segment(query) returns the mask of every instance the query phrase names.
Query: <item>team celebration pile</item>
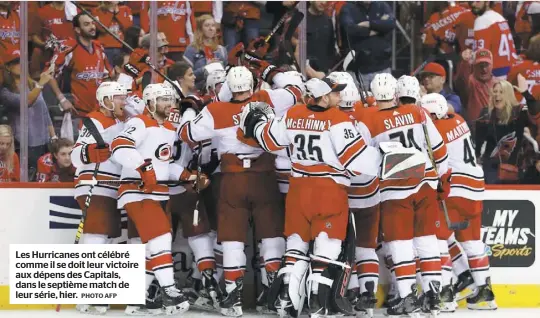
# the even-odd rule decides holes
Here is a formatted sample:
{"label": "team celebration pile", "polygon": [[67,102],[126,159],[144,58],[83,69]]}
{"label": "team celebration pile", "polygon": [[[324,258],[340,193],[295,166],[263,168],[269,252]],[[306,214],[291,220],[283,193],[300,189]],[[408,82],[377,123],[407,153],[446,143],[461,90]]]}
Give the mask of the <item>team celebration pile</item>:
{"label": "team celebration pile", "polygon": [[[321,67],[323,59],[299,67],[296,30],[305,15],[295,8],[299,3],[285,0],[286,12],[267,37],[254,37],[245,43],[222,46],[207,39],[217,35],[213,17],[207,14],[195,20],[175,11],[157,12],[166,16],[177,14],[189,28],[179,39],[166,36],[162,28],[153,39],[140,27],[135,42],[125,43],[132,12],[114,2],[89,10],[77,3],[66,4],[77,40],[49,36],[45,44],[53,52],[37,82],[31,82],[29,98],[40,101],[44,84],[51,86],[64,112],[75,115],[80,123],[71,143],[63,138],[55,142],[55,151],[36,160],[38,181],[63,181],[73,177],[75,198],[83,214],[75,244],[109,244],[122,233],[121,209],[127,213],[128,244],[145,244],[146,256],[146,304],[126,304],[125,315],[175,315],[198,309],[236,318],[244,314],[244,279],[249,260],[245,252],[251,230],[260,254],[262,287],[255,306],[260,313],[284,317],[308,314],[311,318],[360,315],[373,318],[377,302],[380,267],[390,271],[390,287],[383,302],[387,316],[434,317],[455,312],[462,299],[470,310],[497,310],[497,303],[491,284],[489,260],[481,234],[485,178],[501,180],[517,172],[507,163],[519,138],[498,126],[518,118],[537,122],[540,110],[530,70],[538,66],[529,56],[518,57],[507,22],[488,2],[473,2],[469,9],[448,3],[426,23],[422,42],[434,52],[410,75],[392,76],[382,39],[388,35],[387,23],[396,21],[389,11],[372,18],[380,3],[346,4],[340,11],[355,19],[366,12],[368,21],[356,22],[340,40],[350,48],[336,67]],[[176,279],[171,246],[178,230],[187,240],[196,265],[188,283]],[[486,99],[495,106],[466,108],[443,86],[452,68],[449,56],[461,44],[457,83],[470,88],[469,104]],[[17,160],[2,165],[2,179],[18,181],[18,156],[8,144],[0,153],[2,161],[7,153]],[[19,55],[3,46],[3,58],[9,74],[21,69]],[[107,315],[110,305],[76,305],[78,313]],[[70,68],[72,98],[65,97],[58,85],[64,69]],[[235,18],[233,26],[222,30],[225,41],[236,34],[227,31],[248,29],[250,19]],[[490,144],[489,132],[514,145],[507,152]],[[473,26],[473,35],[449,26],[458,21]],[[0,125],[0,137],[13,142],[13,131],[6,125]],[[523,106],[508,111],[502,100],[510,96]],[[273,36],[286,43],[273,53],[268,50]],[[540,37],[530,39],[531,52],[540,47]],[[361,37],[371,53],[364,52],[354,37]],[[488,139],[486,149],[477,148],[479,138]],[[315,17],[319,4],[312,2],[309,13]],[[141,24],[148,28],[149,18],[141,13]],[[113,30],[108,19],[116,19],[119,30]],[[493,54],[491,46],[498,46],[500,55]],[[488,44],[496,32],[501,39]],[[492,159],[497,161],[497,168],[489,168]],[[200,32],[192,38],[195,25]],[[187,37],[194,44],[186,47]]]}

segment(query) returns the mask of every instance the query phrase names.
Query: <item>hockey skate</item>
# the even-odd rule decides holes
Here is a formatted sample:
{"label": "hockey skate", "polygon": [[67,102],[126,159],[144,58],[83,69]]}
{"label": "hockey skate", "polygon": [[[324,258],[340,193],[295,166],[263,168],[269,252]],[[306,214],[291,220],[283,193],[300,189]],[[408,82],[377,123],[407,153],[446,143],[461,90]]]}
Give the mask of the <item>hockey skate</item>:
{"label": "hockey skate", "polygon": [[376,296],[374,292],[374,281],[369,281],[365,283],[366,291],[359,296],[354,308],[357,313],[361,316],[372,318],[374,315],[374,309],[377,302]]}
{"label": "hockey skate", "polygon": [[446,312],[448,313],[455,312],[458,306],[457,302],[454,300],[455,298],[453,287],[452,285],[447,285],[443,286],[440,294],[441,304],[441,312]]}
{"label": "hockey skate", "polygon": [[207,311],[214,311],[215,309],[212,299],[205,288],[204,289],[202,280],[192,278],[191,287],[186,287],[182,289],[182,291],[188,299],[191,307],[195,309]]}
{"label": "hockey skate", "polygon": [[421,308],[420,303],[417,297],[417,290],[415,285],[411,286],[412,292],[404,298],[398,297],[399,301],[393,306],[388,308],[386,312],[386,316],[392,317],[407,316],[414,318],[421,318],[420,314]]}
{"label": "hockey skate", "polygon": [[387,308],[389,308],[396,305],[399,302],[400,298],[397,290],[395,286],[392,284],[389,289],[384,301],[382,305],[382,307]]}
{"label": "hockey skate", "polygon": [[359,299],[359,288],[354,288],[352,289],[348,289],[345,295],[345,296],[349,301],[353,307],[358,303]]}
{"label": "hockey skate", "polygon": [[76,305],[76,310],[84,314],[101,315],[105,315],[110,308],[110,306],[108,305],[90,305],[78,304],[80,305]]}
{"label": "hockey skate", "polygon": [[453,287],[455,295],[455,301],[457,302],[470,296],[475,293],[476,287],[471,272],[468,270],[459,275],[456,283]]}
{"label": "hockey skate", "polygon": [[220,311],[222,315],[232,317],[238,317],[243,315],[242,307],[243,303],[243,278],[238,278],[235,282],[235,288],[221,301],[220,306]]}
{"label": "hockey skate", "polygon": [[269,309],[267,304],[268,302],[267,298],[268,296],[268,292],[269,288],[263,284],[262,289],[262,290],[259,294],[256,300],[256,309],[257,313],[265,315],[268,314],[275,314],[275,312]]}
{"label": "hockey skate", "polygon": [[424,299],[420,302],[422,305],[422,312],[426,314],[431,318],[437,317],[441,310],[440,305],[441,301],[440,296],[440,282],[431,281],[429,284],[430,289],[422,295],[422,299]]}
{"label": "hockey skate", "polygon": [[161,288],[161,295],[163,308],[166,315],[181,314],[187,311],[190,306],[188,298],[178,289],[174,286],[169,286],[167,287]]}
{"label": "hockey skate", "polygon": [[332,318],[345,316],[341,313],[337,313],[333,312],[329,308],[325,306],[321,306],[318,295],[312,293],[310,296],[309,303],[309,317],[312,318]]}
{"label": "hockey skate", "polygon": [[219,284],[214,277],[214,270],[210,269],[207,269],[201,272],[202,278],[202,284],[207,294],[210,298],[212,302],[212,305],[215,310],[219,310],[220,306],[219,305],[222,295],[221,290]]}
{"label": "hockey skate", "polygon": [[486,285],[478,286],[476,292],[471,297],[467,298],[467,308],[473,310],[495,310],[498,308],[496,303],[495,298],[491,285],[490,278],[486,278]]}
{"label": "hockey skate", "polygon": [[160,315],[164,313],[163,308],[163,304],[161,298],[161,293],[159,287],[156,285],[151,285],[146,297],[146,301],[145,305],[127,305],[125,310],[125,314],[129,316],[147,316]]}

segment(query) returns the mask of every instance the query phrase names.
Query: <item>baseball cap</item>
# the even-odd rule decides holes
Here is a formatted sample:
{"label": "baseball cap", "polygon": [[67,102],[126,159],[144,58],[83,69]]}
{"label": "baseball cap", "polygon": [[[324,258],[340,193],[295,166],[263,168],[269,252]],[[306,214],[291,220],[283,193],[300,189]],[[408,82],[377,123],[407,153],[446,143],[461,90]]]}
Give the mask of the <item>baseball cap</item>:
{"label": "baseball cap", "polygon": [[437,63],[433,62],[429,63],[428,63],[424,68],[421,73],[429,73],[444,77],[446,77],[446,72],[443,66]]}
{"label": "baseball cap", "polygon": [[306,87],[308,91],[314,98],[318,98],[328,94],[332,92],[339,92],[343,90],[348,84],[339,84],[331,79],[326,77],[322,79],[313,78],[306,82]]}
{"label": "baseball cap", "polygon": [[482,62],[486,62],[490,64],[493,64],[493,59],[492,54],[489,50],[485,49],[480,49],[476,51],[474,57],[474,64],[477,64]]}

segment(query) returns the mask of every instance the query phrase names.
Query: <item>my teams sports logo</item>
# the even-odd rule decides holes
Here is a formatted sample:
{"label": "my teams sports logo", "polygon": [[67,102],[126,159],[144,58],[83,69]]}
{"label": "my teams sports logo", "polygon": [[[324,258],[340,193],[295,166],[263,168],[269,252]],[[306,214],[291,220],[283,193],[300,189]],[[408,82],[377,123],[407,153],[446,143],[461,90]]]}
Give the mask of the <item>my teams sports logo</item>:
{"label": "my teams sports logo", "polygon": [[533,203],[527,200],[485,200],[482,221],[481,238],[487,246],[487,253],[490,258],[490,265],[493,267],[529,267],[533,265],[535,260],[535,207]]}

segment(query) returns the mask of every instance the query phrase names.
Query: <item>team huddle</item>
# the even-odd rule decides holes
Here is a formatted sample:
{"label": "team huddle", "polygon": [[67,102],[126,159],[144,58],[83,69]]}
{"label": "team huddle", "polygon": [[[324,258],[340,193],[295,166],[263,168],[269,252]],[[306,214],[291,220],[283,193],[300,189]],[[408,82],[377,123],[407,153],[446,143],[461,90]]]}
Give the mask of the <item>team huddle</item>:
{"label": "team huddle", "polygon": [[[103,82],[95,93],[101,110],[88,114],[70,157],[77,168],[75,196],[85,214],[81,244],[105,244],[121,234],[120,209],[125,209],[129,218],[128,234],[130,243],[146,244],[146,282],[148,299],[146,305],[127,305],[127,315],[180,314],[191,308],[215,311],[234,318],[243,315],[243,280],[246,267],[245,245],[250,222],[260,249],[263,291],[256,302],[259,312],[296,317],[305,311],[312,317],[361,314],[373,317],[379,280],[379,259],[384,259],[393,280],[385,301],[388,316],[431,314],[456,311],[457,301],[466,298],[470,309],[497,309],[489,277],[489,261],[480,237],[483,186],[483,170],[476,161],[469,128],[460,115],[448,112],[447,100],[437,93],[420,97],[420,86],[415,77],[403,76],[397,80],[390,74],[377,74],[371,84],[371,94],[359,91],[351,75],[345,72],[332,72],[327,78],[304,81],[300,73],[283,71],[261,60],[247,62],[254,67],[235,66],[228,69],[207,65],[206,96],[183,96],[174,83],[150,84],[144,88],[141,99],[116,82]],[[187,239],[197,265],[193,289],[179,289],[174,277],[171,244],[178,224]],[[105,314],[109,306],[77,305],[80,312]],[[453,230],[448,219],[469,226]],[[155,279],[160,286],[157,292],[151,288]],[[216,266],[216,259],[222,256],[222,266]]]}

